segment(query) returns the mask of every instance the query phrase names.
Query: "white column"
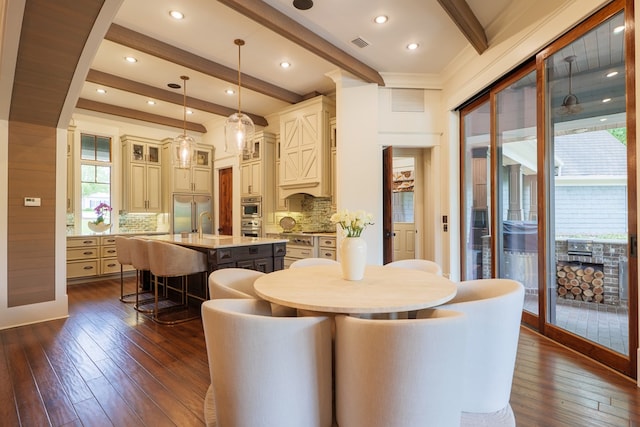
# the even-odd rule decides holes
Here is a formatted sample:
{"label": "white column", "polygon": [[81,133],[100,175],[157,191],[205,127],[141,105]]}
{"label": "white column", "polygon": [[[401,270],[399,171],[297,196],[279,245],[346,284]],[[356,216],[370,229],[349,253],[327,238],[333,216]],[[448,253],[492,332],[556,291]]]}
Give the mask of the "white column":
{"label": "white column", "polygon": [[[367,243],[367,263],[372,264],[382,264],[383,257],[382,226],[382,150],[378,140],[378,85],[363,82],[345,72],[337,71],[329,74],[336,84],[336,114],[337,136],[336,167],[337,191],[337,209],[362,210],[373,214],[375,224],[370,226],[362,233]],[[338,245],[341,237],[339,233]]]}

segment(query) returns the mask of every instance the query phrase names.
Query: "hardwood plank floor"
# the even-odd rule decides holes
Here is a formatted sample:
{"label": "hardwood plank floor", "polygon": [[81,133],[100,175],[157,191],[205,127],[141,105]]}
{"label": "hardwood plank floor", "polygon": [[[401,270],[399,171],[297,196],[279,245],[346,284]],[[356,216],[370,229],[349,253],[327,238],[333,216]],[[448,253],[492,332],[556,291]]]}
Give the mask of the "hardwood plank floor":
{"label": "hardwood plank floor", "polygon": [[[209,383],[209,374],[201,322],[194,321],[174,326],[158,325],[119,300],[119,279],[69,286],[70,318],[0,331],[0,425],[7,426],[203,426],[203,399]],[[522,327],[511,401],[518,427],[593,426],[640,426],[640,391],[634,382],[527,329]]]}

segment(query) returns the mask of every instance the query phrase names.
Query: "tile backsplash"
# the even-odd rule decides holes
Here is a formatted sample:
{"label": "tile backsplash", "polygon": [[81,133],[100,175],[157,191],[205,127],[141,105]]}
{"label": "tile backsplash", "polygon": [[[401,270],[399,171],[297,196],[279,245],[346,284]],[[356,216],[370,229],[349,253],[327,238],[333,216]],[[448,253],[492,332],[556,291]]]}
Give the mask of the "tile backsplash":
{"label": "tile backsplash", "polygon": [[331,198],[318,198],[309,196],[305,196],[301,201],[301,212],[276,212],[276,224],[279,224],[280,219],[286,216],[292,216],[296,221],[296,225],[293,230],[299,232],[308,231],[331,232],[336,232],[336,227],[330,221],[330,217],[336,211],[331,204]]}

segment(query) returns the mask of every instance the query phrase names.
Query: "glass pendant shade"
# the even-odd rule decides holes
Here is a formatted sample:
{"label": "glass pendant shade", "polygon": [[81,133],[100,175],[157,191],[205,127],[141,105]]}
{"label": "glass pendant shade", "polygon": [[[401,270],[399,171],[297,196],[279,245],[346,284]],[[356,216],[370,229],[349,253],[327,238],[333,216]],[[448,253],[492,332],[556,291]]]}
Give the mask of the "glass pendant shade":
{"label": "glass pendant shade", "polygon": [[174,138],[172,145],[173,147],[173,163],[176,168],[185,169],[191,168],[195,144],[195,140],[186,134],[186,85],[189,78],[188,76],[182,76],[180,77],[183,81],[183,133]]}
{"label": "glass pendant shade", "polygon": [[245,42],[240,39],[235,39],[234,44],[238,46],[238,112],[233,114],[226,119],[225,124],[225,151],[237,155],[249,155],[253,154],[254,148],[252,143],[255,131],[255,127],[251,118],[247,115],[241,112],[241,91],[242,87],[241,82],[241,47]]}
{"label": "glass pendant shade", "polygon": [[174,160],[173,162],[175,167],[180,168],[186,169],[191,168],[193,155],[193,149],[195,142],[193,138],[185,134],[183,134],[174,138],[173,143]]}
{"label": "glass pendant shade", "polygon": [[253,145],[252,143],[255,131],[255,127],[253,122],[250,117],[245,114],[239,112],[233,114],[226,119],[225,126],[225,151],[234,154],[244,154],[242,153],[252,154],[253,150]]}

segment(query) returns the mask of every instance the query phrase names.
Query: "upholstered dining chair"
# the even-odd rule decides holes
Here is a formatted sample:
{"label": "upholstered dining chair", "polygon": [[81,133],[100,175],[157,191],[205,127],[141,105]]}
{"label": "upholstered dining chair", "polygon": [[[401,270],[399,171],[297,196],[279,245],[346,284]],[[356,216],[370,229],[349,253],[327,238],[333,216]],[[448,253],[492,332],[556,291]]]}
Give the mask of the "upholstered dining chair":
{"label": "upholstered dining chair", "polygon": [[[253,284],[256,279],[263,276],[265,273],[253,270],[240,268],[226,268],[213,271],[208,278],[209,294],[211,299],[245,298],[262,299],[254,291]],[[271,308],[273,316],[285,317],[296,316],[298,312],[293,308],[287,307],[272,303]]]}
{"label": "upholstered dining chair", "polygon": [[433,274],[442,275],[442,270],[440,266],[435,262],[430,260],[418,259],[407,259],[395,261],[385,264],[385,266],[390,267],[405,268],[425,271]]}
{"label": "upholstered dining chair", "polygon": [[211,384],[204,403],[205,420],[208,426],[265,427],[330,427],[332,422],[332,392],[331,320],[325,317],[272,317],[269,304],[265,301],[250,299],[213,299],[202,303],[202,318],[211,380]]}
{"label": "upholstered dining chair", "polygon": [[295,261],[290,264],[289,268],[297,268],[306,266],[325,265],[337,265],[340,263],[335,260],[324,258],[311,257],[313,258],[308,258],[300,259]]}
{"label": "upholstered dining chair", "polygon": [[460,396],[462,379],[459,371],[466,351],[466,336],[467,320],[465,315],[453,310],[425,310],[424,319],[374,320],[341,315],[336,316],[335,368],[336,374],[336,404],[337,424],[342,427],[435,426],[459,426],[461,412]]}
{"label": "upholstered dining chair", "polygon": [[134,293],[125,294],[124,287],[124,266],[134,265],[131,258],[131,245],[128,237],[120,236],[115,236],[114,239],[115,243],[117,260],[120,265],[120,301],[127,303],[135,303],[138,292],[138,286],[137,273],[136,276],[136,289]]}
{"label": "upholstered dining chair", "polygon": [[256,279],[264,275],[265,273],[253,270],[240,268],[226,268],[213,271],[208,277],[209,294],[211,299],[238,298],[249,298],[260,299],[255,292],[253,288],[253,284]]}
{"label": "upholstered dining chair", "polygon": [[[439,308],[464,312],[469,318],[468,350],[464,359],[462,375],[464,382],[460,397],[462,404],[462,426],[515,426],[515,419],[509,403],[513,378],[524,298],[524,286],[515,280],[505,279],[479,279],[459,283],[456,297]],[[427,311],[418,311],[418,319],[425,315]]]}
{"label": "upholstered dining chair", "polygon": [[[180,295],[181,301],[178,307],[187,311],[189,304],[188,298],[189,294],[188,288],[189,282],[188,276],[199,273],[205,275],[208,271],[208,266],[206,253],[174,244],[151,240],[148,242],[149,260],[151,272],[154,276],[155,302],[153,316],[155,322],[163,324],[175,324],[199,318],[198,314],[189,315],[172,319],[161,318],[162,312],[176,310],[174,306],[165,307],[162,311],[159,306],[158,279],[163,277],[165,297],[169,289],[177,291]],[[175,289],[167,278],[179,277],[180,287]]]}

